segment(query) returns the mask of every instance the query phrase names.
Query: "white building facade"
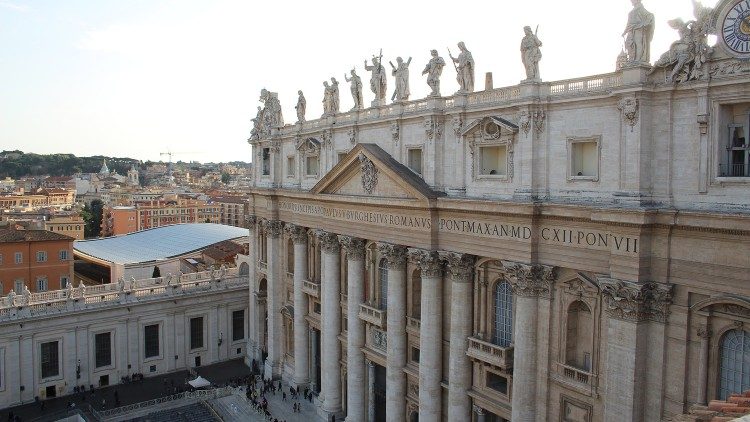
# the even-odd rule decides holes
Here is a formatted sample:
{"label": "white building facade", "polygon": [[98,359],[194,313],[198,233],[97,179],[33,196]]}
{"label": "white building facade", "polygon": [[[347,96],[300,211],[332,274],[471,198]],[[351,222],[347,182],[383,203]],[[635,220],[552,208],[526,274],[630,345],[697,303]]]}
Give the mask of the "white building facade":
{"label": "white building facade", "polygon": [[[529,79],[516,86],[376,106],[263,130],[253,137],[255,186],[250,197],[250,333],[247,359],[264,359],[265,377],[282,378],[317,391],[321,419],[344,415],[347,421],[658,421],[687,412],[688,407],[750,388],[750,278],[750,186],[747,131],[750,127],[750,63],[718,44],[704,63],[658,60],[656,69],[643,62],[626,63],[614,73],[554,82]],[[718,23],[738,1],[725,1],[710,13]],[[264,92],[267,109],[275,94]]]}

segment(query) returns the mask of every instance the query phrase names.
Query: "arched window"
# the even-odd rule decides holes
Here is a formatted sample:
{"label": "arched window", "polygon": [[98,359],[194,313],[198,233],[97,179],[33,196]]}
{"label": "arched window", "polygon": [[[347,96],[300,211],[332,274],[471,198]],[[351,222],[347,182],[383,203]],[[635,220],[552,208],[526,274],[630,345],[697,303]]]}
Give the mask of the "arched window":
{"label": "arched window", "polygon": [[570,304],[567,314],[566,345],[566,364],[587,371],[591,371],[591,363],[593,336],[593,320],[590,308],[583,301],[576,301]]}
{"label": "arched window", "polygon": [[242,262],[240,265],[239,270],[239,274],[241,277],[245,277],[249,276],[249,266],[246,262]]}
{"label": "arched window", "polygon": [[421,271],[422,270],[418,269],[413,272],[412,279],[411,287],[412,293],[411,297],[412,301],[411,312],[411,317],[416,319],[420,319],[421,311]]}
{"label": "arched window", "polygon": [[287,243],[287,272],[293,274],[294,272],[294,243],[292,239],[290,238]]}
{"label": "arched window", "polygon": [[494,305],[494,320],[492,336],[493,343],[503,347],[508,347],[512,341],[513,329],[513,296],[511,286],[505,281],[500,281],[495,284],[493,293]]}
{"label": "arched window", "polygon": [[720,360],[720,370],[719,399],[725,400],[733,393],[740,393],[746,390],[750,389],[750,333],[747,331],[736,329],[730,331],[725,334],[721,343]]}
{"label": "arched window", "polygon": [[380,293],[380,309],[385,310],[387,309],[387,302],[388,280],[388,275],[387,260],[384,258],[380,260],[378,269],[379,271]]}

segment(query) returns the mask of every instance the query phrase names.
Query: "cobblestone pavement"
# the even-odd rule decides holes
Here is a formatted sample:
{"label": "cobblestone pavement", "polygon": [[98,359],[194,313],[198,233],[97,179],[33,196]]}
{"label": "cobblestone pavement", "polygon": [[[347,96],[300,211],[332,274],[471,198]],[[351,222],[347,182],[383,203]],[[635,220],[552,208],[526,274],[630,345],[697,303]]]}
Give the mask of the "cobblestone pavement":
{"label": "cobblestone pavement", "polygon": [[[210,403],[216,412],[227,422],[266,422],[263,416],[255,411],[243,395],[234,395],[212,400]],[[302,405],[301,413],[293,413],[292,408],[294,402],[287,393],[287,400],[283,402],[283,396],[281,392],[277,392],[276,394],[268,393],[266,397],[268,401],[268,407],[272,417],[285,422],[302,421],[306,421],[310,422],[318,420],[316,403],[303,400],[297,401]],[[289,384],[282,383],[283,391],[289,391]]]}

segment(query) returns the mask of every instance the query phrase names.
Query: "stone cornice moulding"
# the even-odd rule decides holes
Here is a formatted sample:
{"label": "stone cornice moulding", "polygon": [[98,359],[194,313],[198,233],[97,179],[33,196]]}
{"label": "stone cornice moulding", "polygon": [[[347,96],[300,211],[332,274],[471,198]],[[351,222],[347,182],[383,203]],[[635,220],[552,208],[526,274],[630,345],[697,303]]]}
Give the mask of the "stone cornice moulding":
{"label": "stone cornice moulding", "polygon": [[596,276],[601,288],[603,298],[606,305],[605,312],[612,318],[633,322],[652,321],[663,323],[667,321],[669,314],[669,306],[672,302],[672,295],[673,285],[664,283],[648,282],[641,283],[610,278],[605,276]]}

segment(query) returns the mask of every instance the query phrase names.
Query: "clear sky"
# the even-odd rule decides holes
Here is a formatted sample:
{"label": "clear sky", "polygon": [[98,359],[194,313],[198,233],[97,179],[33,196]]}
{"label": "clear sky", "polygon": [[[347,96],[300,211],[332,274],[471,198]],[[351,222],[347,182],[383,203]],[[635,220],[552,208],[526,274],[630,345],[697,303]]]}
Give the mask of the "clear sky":
{"label": "clear sky", "polygon": [[[543,57],[540,65],[542,80],[549,81],[612,72],[622,45],[621,34],[631,7],[630,0],[440,1],[351,1],[95,0],[0,0],[0,148],[40,153],[68,152],[78,155],[106,155],[158,160],[161,152],[172,151],[174,161],[251,161],[248,137],[262,87],[279,93],[286,122],[294,122],[297,90],[302,88],[308,101],[307,119],[314,119],[322,114],[323,81],[334,75],[340,82],[342,112],[353,105],[343,74],[355,66],[365,85],[365,104],[373,99],[363,62],[383,48],[384,63],[412,56],[410,80],[412,99],[425,97],[429,91],[421,72],[435,47],[448,62],[446,46],[456,55],[456,43],[463,40],[477,63],[477,89],[483,89],[485,72],[493,71],[495,88],[517,84],[524,76],[519,49],[524,24],[539,28]],[[651,61],[655,61],[678,36],[667,24],[667,19],[693,17],[690,0],[643,0],[645,7],[657,16]],[[448,63],[441,78],[443,95],[457,90],[454,68]],[[705,6],[714,6],[718,0],[704,0]],[[389,78],[389,98],[394,85]]]}

